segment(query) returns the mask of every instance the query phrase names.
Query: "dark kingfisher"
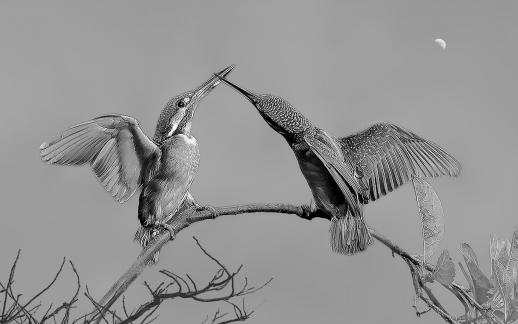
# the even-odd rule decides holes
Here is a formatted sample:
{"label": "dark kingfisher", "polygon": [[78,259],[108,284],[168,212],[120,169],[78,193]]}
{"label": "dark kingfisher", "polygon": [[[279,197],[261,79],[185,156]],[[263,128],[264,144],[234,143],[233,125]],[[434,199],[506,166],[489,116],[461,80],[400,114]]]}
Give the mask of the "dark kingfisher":
{"label": "dark kingfisher", "polygon": [[410,131],[389,123],[378,123],[356,134],[340,138],[335,137],[314,125],[281,97],[267,94],[257,94],[241,88],[225,79],[223,75],[218,75],[223,81],[248,99],[271,128],[284,137],[294,152],[302,172],[311,190],[318,211],[332,218],[330,230],[330,244],[333,251],[344,254],[352,254],[365,250],[373,241],[364,219],[362,206],[383,196],[416,177],[459,176],[461,169],[460,163],[437,144],[422,138]]}

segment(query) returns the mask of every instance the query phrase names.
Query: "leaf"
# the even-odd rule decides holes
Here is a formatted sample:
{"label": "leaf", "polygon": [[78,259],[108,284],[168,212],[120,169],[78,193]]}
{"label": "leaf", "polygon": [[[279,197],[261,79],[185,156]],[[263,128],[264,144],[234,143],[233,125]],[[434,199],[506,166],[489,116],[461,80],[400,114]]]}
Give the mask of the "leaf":
{"label": "leaf", "polygon": [[439,245],[444,233],[444,227],[443,212],[440,200],[430,184],[420,178],[414,177],[412,178],[419,214],[421,218],[423,243],[423,260],[426,264],[426,259],[432,257],[434,253]]}
{"label": "leaf", "polygon": [[512,278],[513,282],[513,295],[510,297],[514,300],[518,299],[518,293],[516,285],[518,277],[518,227],[516,227],[513,234],[510,244],[510,252],[508,265],[507,270],[508,275]]}
{"label": "leaf", "polygon": [[496,238],[495,236],[491,236],[490,241],[490,259],[491,261],[495,260],[505,267],[507,266],[509,259],[510,248],[510,244],[507,240],[503,239]]}
{"label": "leaf", "polygon": [[498,306],[494,305],[499,308],[494,308],[502,311],[504,315],[504,321],[507,321],[508,316],[511,312],[509,307],[510,305],[510,299],[507,291],[506,290],[506,276],[505,267],[496,260],[492,260],[492,269],[497,287],[498,288],[495,294],[496,295],[498,294],[500,298],[495,298],[495,301],[498,300]]}
{"label": "leaf", "polygon": [[483,307],[488,307],[494,312],[499,312],[503,315],[499,317],[502,319],[504,318],[503,313],[501,310],[503,310],[504,306],[504,302],[502,298],[502,294],[500,293],[498,289],[491,289],[490,292],[491,297],[488,300],[484,305],[483,303]]}
{"label": "leaf", "polygon": [[512,323],[514,321],[518,320],[518,301],[514,300],[513,299],[510,303],[510,315],[508,319],[508,322]]}
{"label": "leaf", "polygon": [[466,242],[461,245],[461,252],[467,267],[470,275],[473,282],[474,289],[473,294],[476,300],[479,304],[483,304],[489,299],[491,295],[489,291],[492,287],[491,283],[485,274],[480,270],[476,256],[474,252],[471,247]]}
{"label": "leaf", "polygon": [[[493,236],[492,235],[490,242],[490,256],[492,264],[491,271],[492,269],[492,277],[505,298],[504,302],[508,305],[510,301],[514,299],[515,295],[515,288],[516,274],[515,270],[516,264],[516,241],[513,249],[512,245],[513,243],[503,239],[499,239]],[[514,232],[512,241],[516,240],[515,234]],[[509,309],[507,309],[506,315],[510,314]],[[513,252],[514,256],[511,256],[511,249]]]}
{"label": "leaf", "polygon": [[473,281],[470,274],[468,274],[461,262],[458,262],[459,268],[460,266],[461,271],[466,279],[467,282],[470,290],[474,294],[475,289],[474,286]]}
{"label": "leaf", "polygon": [[455,275],[455,266],[447,250],[443,250],[437,261],[432,277],[440,283],[445,286],[449,286],[453,282]]}
{"label": "leaf", "polygon": [[518,263],[518,227],[516,227],[513,233],[513,235],[510,244],[510,258],[509,262],[512,262],[515,267]]}
{"label": "leaf", "polygon": [[512,322],[518,319],[518,302],[516,299],[516,290],[515,288],[517,276],[518,260],[518,228],[515,228],[511,241],[509,241],[492,236],[490,240],[490,253],[492,276],[495,286],[494,292],[489,302],[492,309],[500,311],[505,322]]}

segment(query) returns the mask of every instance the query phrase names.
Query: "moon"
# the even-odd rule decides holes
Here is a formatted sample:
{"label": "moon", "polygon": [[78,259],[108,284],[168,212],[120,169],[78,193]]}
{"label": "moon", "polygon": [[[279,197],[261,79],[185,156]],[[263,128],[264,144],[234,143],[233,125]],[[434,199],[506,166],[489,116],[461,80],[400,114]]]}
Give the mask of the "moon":
{"label": "moon", "polygon": [[443,50],[445,50],[447,45],[445,41],[446,40],[440,39],[442,38],[438,38],[433,41],[438,44]]}

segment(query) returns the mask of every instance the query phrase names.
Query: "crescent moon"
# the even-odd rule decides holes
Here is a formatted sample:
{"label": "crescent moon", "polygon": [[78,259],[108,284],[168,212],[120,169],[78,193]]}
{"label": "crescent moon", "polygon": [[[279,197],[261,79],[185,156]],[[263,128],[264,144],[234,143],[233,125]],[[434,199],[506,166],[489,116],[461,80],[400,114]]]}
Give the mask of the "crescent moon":
{"label": "crescent moon", "polygon": [[446,40],[440,39],[442,38],[438,38],[433,41],[438,44],[443,50],[445,50],[447,45],[445,41]]}

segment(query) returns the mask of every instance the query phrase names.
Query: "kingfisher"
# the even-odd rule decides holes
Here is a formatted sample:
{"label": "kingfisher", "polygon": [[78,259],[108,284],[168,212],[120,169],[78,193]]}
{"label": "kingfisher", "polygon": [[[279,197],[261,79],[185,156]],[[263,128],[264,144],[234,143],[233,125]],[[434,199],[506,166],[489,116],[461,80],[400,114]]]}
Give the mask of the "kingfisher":
{"label": "kingfisher", "polygon": [[[134,237],[144,248],[162,230],[168,230],[173,240],[175,228],[167,223],[181,209],[192,207],[199,209],[206,208],[197,203],[190,193],[189,189],[198,169],[200,155],[196,139],[191,134],[192,120],[198,104],[221,82],[217,77],[213,76],[195,89],[180,94],[170,99],[162,110],[152,140],[142,130],[137,120],[129,116],[113,114],[98,117],[67,129],[54,138],[40,146],[41,158],[45,163],[63,165],[80,165],[89,164],[98,180],[117,202],[124,203],[140,189],[138,217],[141,225]],[[226,76],[234,69],[234,64],[217,73]],[[156,262],[158,257],[157,252],[150,263]]]}
{"label": "kingfisher", "polygon": [[335,137],[324,130],[314,125],[285,99],[271,94],[258,94],[244,89],[229,81],[222,75],[216,75],[225,83],[249,100],[270,127],[284,138],[292,149],[302,172],[311,190],[317,213],[323,213],[331,219],[330,232],[330,245],[333,251],[342,254],[351,255],[365,250],[373,241],[363,216],[363,205],[376,200],[408,182],[414,177],[458,176],[461,171],[461,165],[457,160],[438,145],[394,124],[388,123],[377,123],[355,134],[344,137]]}

